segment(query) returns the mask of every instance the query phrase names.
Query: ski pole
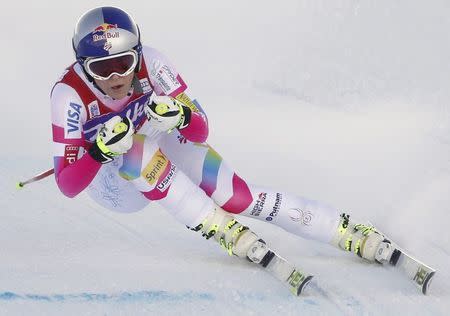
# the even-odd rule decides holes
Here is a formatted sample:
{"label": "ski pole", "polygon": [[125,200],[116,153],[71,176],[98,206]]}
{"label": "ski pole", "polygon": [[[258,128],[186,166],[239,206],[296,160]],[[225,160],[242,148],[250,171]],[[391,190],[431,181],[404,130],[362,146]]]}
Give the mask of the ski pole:
{"label": "ski pole", "polygon": [[18,182],[17,184],[17,188],[20,189],[24,187],[26,185],[43,179],[53,174],[54,172],[54,168],[52,168],[39,174],[25,181]]}

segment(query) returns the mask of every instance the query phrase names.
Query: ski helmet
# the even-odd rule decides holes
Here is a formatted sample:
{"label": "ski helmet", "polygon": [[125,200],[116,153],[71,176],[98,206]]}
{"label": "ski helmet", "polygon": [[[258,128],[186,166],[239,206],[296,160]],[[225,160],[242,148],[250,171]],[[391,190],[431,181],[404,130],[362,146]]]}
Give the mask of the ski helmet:
{"label": "ski helmet", "polygon": [[138,54],[138,63],[134,71],[139,71],[142,51],[142,47],[140,39],[140,35],[138,27],[131,16],[121,9],[114,7],[99,7],[90,10],[83,14],[77,22],[72,40],[73,47],[78,63],[83,65],[87,58],[105,57],[133,50]]}

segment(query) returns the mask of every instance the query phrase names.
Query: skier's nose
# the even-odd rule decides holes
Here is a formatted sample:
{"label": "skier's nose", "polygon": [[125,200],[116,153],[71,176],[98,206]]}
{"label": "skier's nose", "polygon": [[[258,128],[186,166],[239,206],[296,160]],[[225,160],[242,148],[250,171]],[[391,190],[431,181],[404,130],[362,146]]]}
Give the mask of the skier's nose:
{"label": "skier's nose", "polygon": [[115,74],[113,74],[110,78],[110,80],[115,81],[119,79],[121,77],[119,75]]}

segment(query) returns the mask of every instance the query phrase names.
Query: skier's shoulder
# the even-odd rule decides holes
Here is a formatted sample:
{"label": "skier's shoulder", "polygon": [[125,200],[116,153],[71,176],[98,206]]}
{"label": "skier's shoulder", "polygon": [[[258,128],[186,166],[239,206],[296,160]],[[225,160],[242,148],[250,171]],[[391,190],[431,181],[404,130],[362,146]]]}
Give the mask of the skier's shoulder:
{"label": "skier's shoulder", "polygon": [[172,62],[164,53],[159,50],[149,46],[143,46],[142,52],[145,63],[149,73],[153,78],[159,72],[161,75],[161,72],[168,72],[169,75],[178,75],[176,68]]}
{"label": "skier's shoulder", "polygon": [[73,110],[77,112],[80,116],[84,116],[85,109],[82,105],[83,103],[80,94],[79,88],[70,83],[70,79],[68,81],[66,77],[76,75],[76,73],[72,73],[76,64],[72,64],[71,66],[67,67],[57,80],[52,89],[50,95],[51,112],[53,118],[65,116],[65,114]]}
{"label": "skier's shoulder", "polygon": [[82,70],[80,65],[77,63],[73,63],[64,70],[60,75],[53,86],[50,94],[51,98],[55,95],[67,94],[77,96],[79,95],[79,90],[85,88],[83,77],[85,77],[81,75]]}
{"label": "skier's shoulder", "polygon": [[167,55],[160,50],[156,48],[149,46],[143,45],[142,48],[142,52],[144,60],[148,63],[152,64],[171,64]]}
{"label": "skier's shoulder", "polygon": [[158,50],[152,47],[147,46],[143,46],[143,57],[146,68],[153,86],[157,94],[171,95],[175,96],[185,90],[187,86],[183,80],[175,67],[166,55],[162,53]]}
{"label": "skier's shoulder", "polygon": [[86,113],[83,103],[79,95],[76,90],[72,87],[63,83],[57,83],[54,87],[52,91],[50,100],[52,117],[54,118],[59,117],[65,117],[66,113],[70,113],[72,111],[76,111],[78,117],[84,117]]}

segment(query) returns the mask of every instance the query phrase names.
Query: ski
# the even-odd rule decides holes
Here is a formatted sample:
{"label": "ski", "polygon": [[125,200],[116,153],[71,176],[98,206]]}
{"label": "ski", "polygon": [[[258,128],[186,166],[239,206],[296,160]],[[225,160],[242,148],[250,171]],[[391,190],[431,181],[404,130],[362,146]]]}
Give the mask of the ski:
{"label": "ski", "polygon": [[256,263],[266,271],[284,284],[289,289],[291,293],[297,296],[300,296],[305,287],[311,280],[314,277],[305,273],[267,247],[265,243],[261,240],[252,245],[247,254],[250,261]]}
{"label": "ski", "polygon": [[376,258],[376,260],[383,263],[387,262],[397,270],[407,277],[421,290],[423,294],[427,294],[431,282],[435,274],[436,270],[416,259],[398,247],[388,242],[383,242],[384,246],[379,248]]}
{"label": "ski", "polygon": [[421,290],[423,294],[427,294],[428,289],[432,279],[436,271],[432,268],[428,266],[416,259],[411,256],[400,249],[396,248],[393,252],[391,257],[388,263],[393,266],[404,274]]}

